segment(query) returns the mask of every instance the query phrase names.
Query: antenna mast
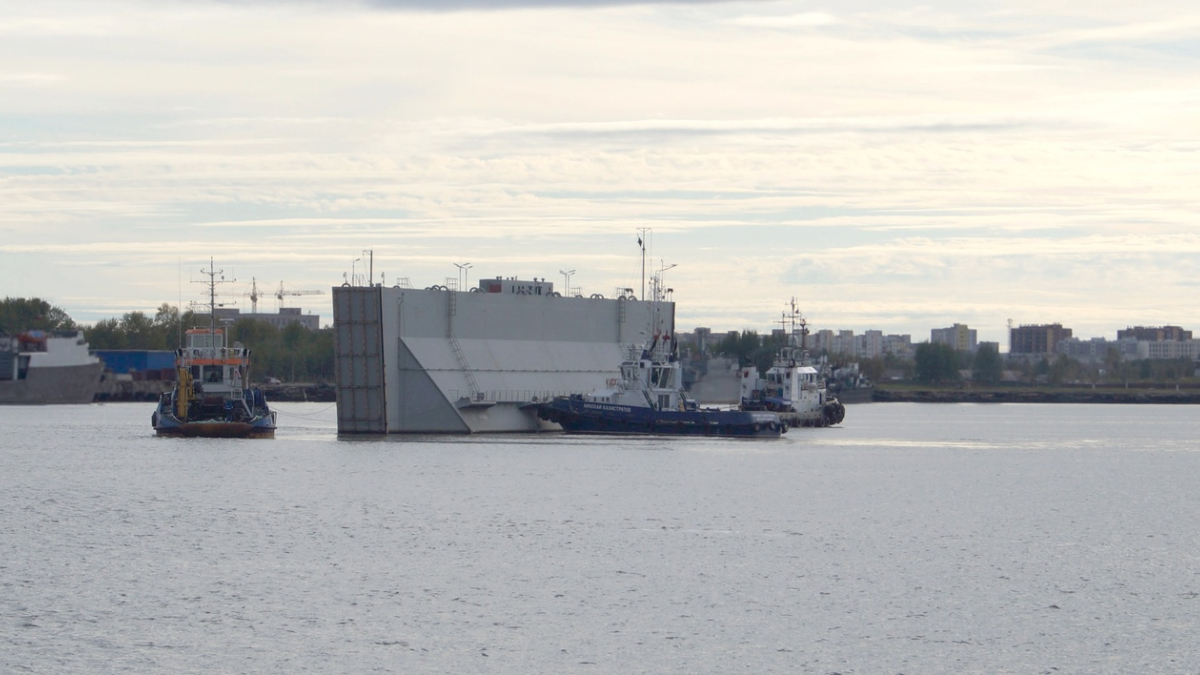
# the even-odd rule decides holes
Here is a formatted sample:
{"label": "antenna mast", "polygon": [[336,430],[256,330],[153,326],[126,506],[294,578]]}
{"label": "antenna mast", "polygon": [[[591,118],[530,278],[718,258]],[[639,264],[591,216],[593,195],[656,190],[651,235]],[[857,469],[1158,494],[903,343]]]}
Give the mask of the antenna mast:
{"label": "antenna mast", "polygon": [[799,332],[801,339],[800,347],[803,353],[807,349],[806,342],[806,337],[808,334],[807,325],[807,321],[799,311],[796,306],[796,298],[792,297],[790,303],[790,312],[788,316],[791,322],[791,330],[790,334],[793,335],[797,333],[796,326],[799,325]]}
{"label": "antenna mast", "polygon": [[[211,336],[215,336],[216,332],[216,320],[215,311],[218,306],[215,300],[215,289],[218,284],[223,283],[231,283],[237,280],[226,280],[223,276],[223,270],[215,270],[215,264],[210,256],[210,264],[208,269],[201,269],[200,272],[209,278],[207,281],[198,282],[208,285],[209,289],[209,301],[208,305],[210,318],[210,325],[209,329],[210,333],[211,346],[215,349],[215,338]],[[220,280],[216,279],[220,275]]]}
{"label": "antenna mast", "polygon": [[645,301],[645,271],[646,243],[647,233],[652,230],[649,228],[638,228],[638,241],[641,251],[641,299]]}

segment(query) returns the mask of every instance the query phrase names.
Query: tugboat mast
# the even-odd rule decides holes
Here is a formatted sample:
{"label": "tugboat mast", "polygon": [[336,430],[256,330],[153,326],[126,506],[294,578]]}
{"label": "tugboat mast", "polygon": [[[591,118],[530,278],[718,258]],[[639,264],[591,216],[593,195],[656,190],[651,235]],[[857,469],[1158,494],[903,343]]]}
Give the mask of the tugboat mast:
{"label": "tugboat mast", "polygon": [[799,333],[801,341],[800,348],[802,355],[807,351],[806,338],[808,334],[807,321],[796,307],[796,298],[792,297],[790,301],[790,313],[785,317],[791,321],[791,330],[789,335],[795,335],[797,332],[797,325],[799,325]]}
{"label": "tugboat mast", "polygon": [[640,298],[644,301],[646,298],[645,259],[646,255],[646,243],[647,233],[652,230],[649,228],[638,228],[638,243],[641,250],[641,294]]}
{"label": "tugboat mast", "polygon": [[[226,280],[223,276],[223,270],[215,270],[215,263],[211,256],[209,268],[199,270],[202,274],[208,277],[208,280],[202,280],[198,282],[208,285],[209,295],[209,302],[207,305],[210,318],[209,335],[210,348],[216,351],[216,320],[215,311],[218,306],[215,300],[215,289],[218,283],[231,283],[237,280]],[[220,275],[220,280],[216,279]]]}

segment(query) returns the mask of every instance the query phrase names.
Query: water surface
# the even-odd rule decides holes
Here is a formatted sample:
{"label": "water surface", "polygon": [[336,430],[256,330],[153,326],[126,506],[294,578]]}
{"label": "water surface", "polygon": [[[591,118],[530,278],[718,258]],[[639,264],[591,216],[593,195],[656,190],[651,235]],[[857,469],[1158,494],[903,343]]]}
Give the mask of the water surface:
{"label": "water surface", "polygon": [[1200,408],[1188,406],[983,405],[853,405],[840,428],[793,431],[780,440],[486,436],[338,440],[330,404],[282,404],[277,439],[248,441],[155,438],[150,428],[151,404],[0,407],[0,673],[209,672],[667,673],[1200,672],[1200,454],[1195,440]]}

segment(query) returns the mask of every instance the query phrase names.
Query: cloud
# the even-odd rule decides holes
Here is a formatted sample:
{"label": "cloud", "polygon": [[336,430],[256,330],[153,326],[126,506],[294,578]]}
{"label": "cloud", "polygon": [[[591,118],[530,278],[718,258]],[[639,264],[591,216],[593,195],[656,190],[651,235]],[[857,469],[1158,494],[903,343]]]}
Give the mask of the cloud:
{"label": "cloud", "polygon": [[822,12],[803,12],[805,13],[782,15],[747,15],[734,18],[729,22],[735,25],[760,28],[773,28],[780,29],[820,27],[836,25],[841,22],[835,16]]}
{"label": "cloud", "polygon": [[12,73],[0,72],[0,85],[45,85],[58,83],[66,79],[61,75],[50,73],[33,73],[29,72],[19,73]]}
{"label": "cloud", "polygon": [[748,118],[727,120],[677,119],[628,120],[594,123],[590,122],[511,126],[476,130],[475,134],[484,135],[500,134],[555,137],[588,136],[628,137],[652,135],[662,138],[678,136],[813,134],[839,133],[940,132],[996,130],[1023,128],[1035,125],[1055,125],[1054,120],[1030,118],[1023,119],[999,115],[978,114],[955,118],[933,115],[884,117],[788,118],[760,119]]}
{"label": "cloud", "polygon": [[633,5],[674,5],[678,6],[701,5],[728,1],[726,0],[365,0],[371,6],[393,9],[416,9],[428,11],[441,11],[465,9],[490,10],[498,10],[516,8],[538,8],[545,7],[579,9]]}
{"label": "cloud", "polygon": [[[534,8],[581,9],[638,5],[671,5],[680,6],[712,4],[729,0],[348,0],[340,4],[348,6],[363,6],[381,9],[432,12],[448,12],[468,10],[496,11],[511,9]],[[329,4],[318,0],[212,0],[216,2],[226,2],[231,4],[291,5],[295,6],[322,5],[328,8]],[[749,0],[764,2],[768,0]]]}
{"label": "cloud", "polygon": [[1168,7],[1075,7],[938,5],[897,11],[862,2],[825,15],[807,3],[437,3],[338,3],[94,3],[47,0],[0,19],[0,37],[23,56],[0,75],[0,279],[7,293],[49,296],[83,318],[116,306],[152,308],[176,300],[177,270],[217,248],[239,275],[315,288],[338,284],[364,250],[374,250],[377,269],[422,287],[456,275],[452,263],[470,259],[481,274],[551,277],[557,269],[579,269],[573,283],[606,295],[641,278],[634,230],[653,229],[653,261],[670,264],[681,323],[768,329],[785,301],[795,295],[819,325],[923,334],[933,325],[965,321],[1001,337],[1005,319],[1073,321],[1078,335],[1154,316],[1186,324],[1191,271],[1200,259],[1195,237],[1200,151],[1194,132],[1200,97],[1185,56],[1143,50],[1146,44],[1196,39],[1195,23]]}
{"label": "cloud", "polygon": [[0,36],[35,37],[71,37],[100,36],[113,34],[116,23],[109,18],[85,12],[72,16],[53,16],[42,14],[31,16],[20,16],[23,8],[18,9],[6,8],[6,17],[0,20]]}
{"label": "cloud", "polygon": [[1143,44],[1194,38],[1200,26],[1200,13],[1190,15],[1174,15],[1169,20],[1124,22],[1118,24],[1056,30],[1036,34],[1028,38],[1031,43],[1042,49],[1088,44],[1097,45]]}

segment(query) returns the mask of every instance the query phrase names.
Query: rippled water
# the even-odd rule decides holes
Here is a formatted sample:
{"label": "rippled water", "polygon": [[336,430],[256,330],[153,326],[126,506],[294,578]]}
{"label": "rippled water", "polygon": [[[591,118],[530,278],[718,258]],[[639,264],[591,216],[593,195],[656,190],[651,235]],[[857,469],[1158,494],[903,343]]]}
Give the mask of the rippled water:
{"label": "rippled water", "polygon": [[779,441],[571,438],[553,435],[338,440],[329,404],[282,404],[278,439],[250,441],[161,439],[152,436],[148,403],[0,409],[0,673],[211,672],[671,673],[1200,672],[1200,445],[1196,441],[1200,406],[1152,406],[879,404],[851,406],[842,428],[794,431]]}

